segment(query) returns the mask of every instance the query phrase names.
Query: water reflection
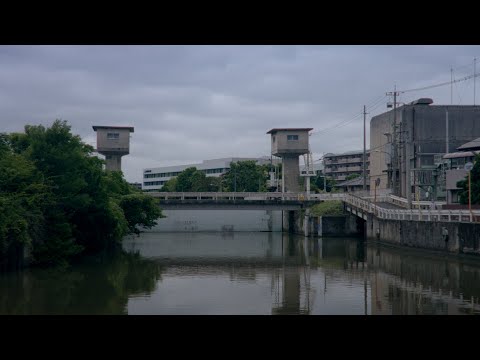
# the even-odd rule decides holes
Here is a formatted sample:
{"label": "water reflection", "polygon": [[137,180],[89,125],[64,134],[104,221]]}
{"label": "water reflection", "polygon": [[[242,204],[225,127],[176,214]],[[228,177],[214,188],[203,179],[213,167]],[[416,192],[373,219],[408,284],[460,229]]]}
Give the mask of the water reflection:
{"label": "water reflection", "polygon": [[480,314],[480,286],[480,259],[471,260],[441,257],[418,252],[395,249],[356,239],[307,238],[281,233],[149,233],[125,240],[123,252],[79,265],[65,271],[31,269],[22,273],[0,275],[0,314],[280,314]]}
{"label": "water reflection", "polygon": [[18,273],[1,274],[0,279],[0,314],[127,314],[126,308],[129,298],[143,295],[147,296],[154,290],[157,283],[161,278],[161,264],[142,258],[137,254],[120,251],[115,253],[88,260],[69,269],[33,269]]}
{"label": "water reflection", "polygon": [[372,314],[480,314],[479,302],[480,292],[479,282],[480,276],[479,258],[474,261],[451,259],[443,257],[412,254],[404,250],[393,250],[383,247],[370,245],[367,252],[367,264],[375,270],[371,277],[372,299]]}

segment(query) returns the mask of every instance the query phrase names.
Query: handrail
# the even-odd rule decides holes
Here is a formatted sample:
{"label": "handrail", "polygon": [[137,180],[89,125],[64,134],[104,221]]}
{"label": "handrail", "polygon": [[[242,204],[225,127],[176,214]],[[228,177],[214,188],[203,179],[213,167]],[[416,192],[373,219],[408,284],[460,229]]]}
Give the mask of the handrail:
{"label": "handrail", "polygon": [[208,198],[216,200],[221,199],[237,199],[241,198],[247,200],[268,200],[273,199],[296,200],[309,200],[313,201],[318,200],[318,201],[327,200],[343,200],[345,196],[343,193],[310,194],[308,197],[306,192],[287,193],[275,192],[146,192],[151,196],[162,199],[168,199],[179,198],[183,200],[186,198],[192,199],[193,198],[200,200]]}
{"label": "handrail", "polygon": [[[410,220],[421,221],[444,221],[448,222],[453,221],[463,221],[463,217],[467,215],[470,219],[470,211],[466,210],[458,210],[458,220],[453,220],[451,215],[453,215],[451,210],[445,210],[429,209],[426,213],[420,209],[386,209],[374,204],[372,205],[370,201],[365,199],[359,198],[352,194],[348,194],[345,198],[345,202],[374,214],[379,218],[384,219],[396,219],[400,220],[408,217]],[[472,222],[475,222],[475,217],[480,215],[480,210],[472,210],[473,217]],[[426,219],[423,218],[425,214]]]}

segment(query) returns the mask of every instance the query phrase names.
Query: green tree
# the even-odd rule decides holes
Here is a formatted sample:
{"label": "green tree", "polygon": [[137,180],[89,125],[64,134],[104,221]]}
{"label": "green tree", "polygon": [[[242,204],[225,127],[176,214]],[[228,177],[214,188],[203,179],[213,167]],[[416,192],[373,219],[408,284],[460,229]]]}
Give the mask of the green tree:
{"label": "green tree", "polygon": [[334,186],[336,185],[336,181],[334,179],[330,178],[327,177],[326,182],[323,175],[317,175],[316,177],[312,178],[311,182],[315,184],[315,185],[319,191],[325,191],[324,186],[325,182],[326,183],[326,192],[330,192],[334,191]]}
{"label": "green tree", "polygon": [[176,192],[177,186],[177,177],[172,177],[172,178],[165,182],[161,189],[159,190],[162,192]]}
{"label": "green tree", "polygon": [[177,176],[176,187],[176,191],[183,192],[191,192],[194,187],[195,182],[202,178],[201,174],[203,174],[197,170],[196,167],[191,167],[184,170]]}
{"label": "green tree", "polygon": [[50,188],[45,185],[42,178],[31,161],[17,154],[13,153],[9,139],[6,134],[0,134],[0,268],[8,268],[20,259],[19,252],[23,252],[23,247],[30,248],[35,240],[42,239],[45,232],[43,211],[51,204],[51,195]]}
{"label": "green tree", "polygon": [[267,188],[266,184],[268,173],[268,166],[264,165],[257,165],[254,160],[248,160],[244,161],[233,162],[230,164],[230,168],[223,176],[223,188],[227,191],[248,192],[264,192]]}
{"label": "green tree", "polygon": [[120,201],[120,205],[127,221],[129,232],[132,233],[139,234],[140,232],[139,225],[146,228],[150,228],[157,224],[155,220],[162,216],[158,203],[153,198],[140,193],[134,193],[122,197]]}
{"label": "green tree", "polygon": [[138,233],[140,227],[152,227],[155,219],[162,216],[157,204],[154,199],[129,185],[121,172],[105,172],[102,168],[103,161],[93,155],[93,148],[81,141],[80,137],[72,134],[70,126],[64,121],[56,120],[49,129],[42,126],[25,126],[25,133],[1,134],[0,140],[0,260],[5,258],[9,248],[15,248],[15,245],[31,245],[35,262],[43,264],[57,264],[64,263],[74,256],[87,252],[94,252],[119,243],[123,236],[129,233]]}
{"label": "green tree", "polygon": [[221,182],[220,178],[212,177],[207,177],[203,171],[199,170],[194,167],[184,169],[179,175],[168,180],[162,187],[161,192],[214,192],[221,191]]}
{"label": "green tree", "polygon": [[[480,154],[475,156],[475,158],[473,167],[470,174],[471,178],[470,180],[471,184],[471,204],[480,204]],[[469,201],[468,196],[469,187],[468,189],[468,174],[465,179],[457,182],[457,187],[461,189],[459,192],[459,200],[461,204],[468,204]]]}

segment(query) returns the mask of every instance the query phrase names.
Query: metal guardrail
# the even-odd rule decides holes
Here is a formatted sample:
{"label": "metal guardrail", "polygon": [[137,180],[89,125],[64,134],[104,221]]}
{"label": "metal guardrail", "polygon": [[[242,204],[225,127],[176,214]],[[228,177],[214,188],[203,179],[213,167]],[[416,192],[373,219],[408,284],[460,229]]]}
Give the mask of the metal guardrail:
{"label": "metal guardrail", "polygon": [[[476,222],[480,221],[480,210],[474,210],[471,212],[467,210],[434,210],[430,209],[426,210],[418,209],[386,209],[377,205],[370,200],[364,199],[351,194],[346,194],[344,202],[374,215],[381,219],[403,220],[418,221],[456,222]],[[391,197],[379,198],[377,196],[377,202],[387,201]]]}
{"label": "metal guardrail", "polygon": [[219,199],[228,200],[300,200],[306,200],[306,193],[291,193],[269,192],[265,193],[253,192],[149,192],[148,194],[156,198],[171,200],[175,199],[180,200],[221,200]]}
{"label": "metal guardrail", "polygon": [[[444,201],[434,201],[436,202],[428,201],[411,201],[413,202],[411,204],[413,208],[425,209],[426,210],[430,209],[433,207],[441,207],[441,206],[446,204],[446,202]],[[399,197],[394,195],[390,195],[388,201],[389,202],[395,205],[400,206],[406,208],[408,208],[408,200],[405,198]]]}
{"label": "metal guardrail", "polygon": [[186,200],[190,200],[194,199],[199,200],[221,200],[219,199],[233,200],[294,200],[298,201],[313,200],[323,201],[328,200],[343,200],[345,195],[344,193],[310,194],[308,197],[306,192],[291,193],[271,192],[266,192],[262,193],[258,192],[148,192],[148,194],[154,197],[166,200],[171,199]]}

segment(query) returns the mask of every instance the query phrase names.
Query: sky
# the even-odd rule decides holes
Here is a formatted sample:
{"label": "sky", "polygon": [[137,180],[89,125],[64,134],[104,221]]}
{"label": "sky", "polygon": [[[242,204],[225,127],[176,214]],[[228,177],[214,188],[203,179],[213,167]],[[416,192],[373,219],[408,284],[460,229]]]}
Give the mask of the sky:
{"label": "sky", "polygon": [[[72,127],[72,132],[81,136],[86,143],[95,146],[96,138],[92,125],[134,126],[135,130],[131,135],[130,154],[122,158],[122,169],[128,182],[142,182],[143,168],[199,163],[203,160],[227,157],[251,157],[270,156],[270,136],[265,132],[277,127],[311,127],[310,147],[316,161],[326,152],[336,153],[363,149],[363,106],[367,105],[367,149],[369,143],[368,124],[371,117],[389,110],[386,103],[393,100],[385,93],[396,89],[402,91],[450,81],[451,77],[458,79],[473,74],[475,57],[480,59],[480,46],[372,46],[360,45],[274,46],[254,45],[138,46],[72,45],[36,46],[0,46],[0,132],[22,132],[26,124],[50,126],[55,119],[67,120]],[[474,81],[470,80],[432,89],[402,93],[397,101],[406,103],[422,97],[430,97],[437,104],[473,105]],[[476,104],[480,103],[480,78],[476,80]],[[480,60],[476,70],[480,73]]]}

